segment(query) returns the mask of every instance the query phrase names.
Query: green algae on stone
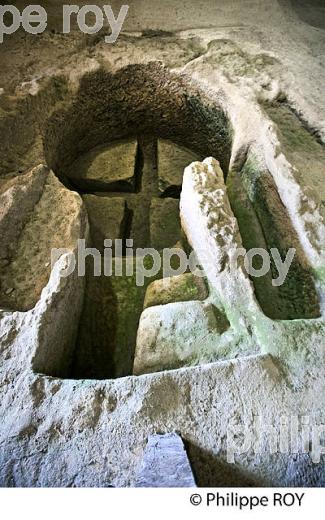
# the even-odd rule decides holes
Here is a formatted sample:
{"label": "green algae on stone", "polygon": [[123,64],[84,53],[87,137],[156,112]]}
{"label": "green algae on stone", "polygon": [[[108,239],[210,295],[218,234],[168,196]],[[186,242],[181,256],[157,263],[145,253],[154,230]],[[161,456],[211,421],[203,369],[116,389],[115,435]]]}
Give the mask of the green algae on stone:
{"label": "green algae on stone", "polygon": [[322,160],[325,160],[325,149],[300,121],[296,114],[292,111],[288,105],[279,102],[277,103],[264,103],[263,107],[269,116],[277,125],[283,145],[292,152],[301,151],[310,154]]}
{"label": "green algae on stone", "polygon": [[[262,228],[252,204],[244,187],[241,178],[237,172],[231,171],[227,179],[227,191],[232,209],[236,217],[244,247],[248,251],[255,248],[262,248],[267,250],[267,245]],[[278,289],[272,286],[272,274],[269,272],[261,277],[252,277],[252,281],[255,289],[256,296],[265,314],[272,319],[281,319],[282,313],[279,303]],[[254,269],[259,270],[262,265],[262,258],[259,256],[254,256],[252,264]]]}
{"label": "green algae on stone", "polygon": [[[276,125],[278,137],[280,142],[280,148],[294,168],[293,174],[307,198],[315,204],[321,216],[325,219],[325,185],[324,181],[325,161],[325,147],[317,139],[316,133],[312,133],[287,104],[283,103],[264,103],[262,106],[268,115]],[[305,211],[305,204],[302,204],[300,211]]]}
{"label": "green algae on stone", "polygon": [[289,216],[281,200],[270,172],[260,167],[256,158],[249,157],[240,173],[243,184],[262,228],[271,261],[271,270],[273,279],[278,278],[278,272],[271,254],[271,248],[278,249],[283,262],[290,248],[295,249],[295,255],[287,276],[282,286],[278,287],[278,296],[279,312],[282,319],[318,318],[320,314],[319,303],[314,281],[312,270],[307,260]]}

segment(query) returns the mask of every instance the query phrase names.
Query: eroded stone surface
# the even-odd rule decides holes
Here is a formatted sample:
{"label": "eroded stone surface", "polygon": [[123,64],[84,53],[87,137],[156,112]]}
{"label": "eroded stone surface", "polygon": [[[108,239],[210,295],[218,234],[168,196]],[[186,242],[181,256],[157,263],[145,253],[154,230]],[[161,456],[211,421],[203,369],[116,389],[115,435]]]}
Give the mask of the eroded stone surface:
{"label": "eroded stone surface", "polygon": [[[49,279],[51,271],[51,253],[54,248],[61,249],[74,250],[78,238],[85,238],[86,215],[79,195],[65,188],[58,180],[53,173],[44,167],[39,167],[29,173],[25,176],[9,182],[9,189],[1,194],[5,202],[2,218],[8,233],[4,230],[4,244],[9,240],[6,250],[5,262],[1,265],[1,301],[4,308],[24,310],[31,309],[38,301],[42,291]],[[23,194],[25,203],[21,200]]]}
{"label": "eroded stone surface", "polygon": [[[207,277],[225,306],[233,309],[235,314],[229,315],[229,319],[237,329],[246,328],[252,314],[258,315],[259,313],[251,283],[246,272],[244,272],[242,260],[237,260],[237,250],[242,248],[242,244],[237,221],[230,206],[224,181],[223,173],[218,162],[214,158],[209,158],[200,163],[194,163],[185,170],[180,206],[181,210],[181,222],[188,239],[195,251],[199,261],[206,273]],[[237,310],[241,316],[236,316]]]}
{"label": "eroded stone surface", "polygon": [[151,202],[150,211],[150,241],[152,246],[158,250],[161,250],[165,248],[173,248],[181,238],[181,231],[179,211],[179,200],[170,198],[163,199],[153,198]]}
{"label": "eroded stone surface", "polygon": [[75,161],[71,167],[69,172],[69,176],[76,185],[85,189],[112,191],[133,191],[135,187],[135,168],[137,153],[137,140],[132,141],[101,146],[82,156]]}
{"label": "eroded stone surface", "polygon": [[[140,127],[148,114],[146,130],[163,129],[165,138],[177,137],[188,147],[203,149],[204,157],[214,155],[221,160],[226,177],[230,154],[234,174],[240,171],[249,148],[268,168],[312,268],[317,273],[319,294],[324,293],[324,229],[321,190],[308,190],[309,184],[318,185],[323,162],[311,167],[297,152],[289,161],[289,153],[269,117],[261,108],[260,101],[290,100],[293,109],[309,124],[311,138],[325,139],[324,69],[321,65],[323,40],[322,32],[300,22],[287,1],[250,2],[244,9],[240,2],[204,2],[204,10],[194,1],[178,4],[175,16],[165,17],[166,9],[173,12],[170,0],[162,0],[157,7],[144,0],[139,11],[134,9],[126,21],[127,30],[139,32],[121,35],[114,46],[106,46],[97,35],[85,38],[78,30],[68,35],[45,33],[38,37],[26,35],[22,54],[20,32],[1,47],[1,87],[5,87],[0,99],[0,175],[11,177],[44,161],[44,156],[58,175],[77,156],[110,138],[123,137],[128,124]],[[232,349],[225,348],[219,337],[215,363],[136,377],[101,381],[65,380],[75,326],[83,297],[80,279],[60,278],[57,263],[35,309],[25,313],[0,311],[1,381],[1,452],[0,481],[3,486],[133,486],[149,432],[179,431],[184,439],[200,486],[324,485],[324,460],[314,466],[309,455],[269,454],[267,443],[263,443],[263,453],[249,452],[235,455],[235,464],[227,463],[227,428],[232,417],[255,431],[253,418],[260,416],[264,425],[279,426],[279,417],[310,415],[310,424],[324,424],[324,319],[283,322],[268,320],[262,315],[244,278],[228,272],[226,254],[217,253],[216,260],[223,258],[226,266],[212,277],[213,300],[231,321]],[[232,132],[224,130],[225,118],[206,105],[218,102],[226,111]],[[61,27],[63,17],[51,15],[48,23]],[[174,70],[174,76],[153,62],[158,60]],[[165,33],[147,31],[147,27],[179,32]],[[33,208],[33,197],[19,198]],[[299,10],[309,6],[310,2],[299,2]],[[223,332],[222,337],[229,341],[229,332]]]}
{"label": "eroded stone surface", "polygon": [[183,366],[194,365],[202,361],[218,357],[218,351],[225,353],[224,348],[231,343],[231,335],[222,338],[222,334],[226,331],[220,325],[219,312],[215,313],[215,309],[213,305],[195,301],[175,303],[148,308],[142,313],[138,330],[136,351],[133,370],[136,375],[164,370],[179,368]]}
{"label": "eroded stone surface", "polygon": [[[53,269],[47,286],[42,291],[41,296],[34,309],[26,313],[16,313],[16,319],[12,320],[10,334],[17,339],[18,345],[23,346],[23,357],[26,356],[34,374],[43,374],[38,378],[42,381],[46,379],[46,375],[56,378],[67,378],[71,372],[79,321],[83,305],[85,285],[85,278],[78,276],[77,270],[73,271],[69,277],[65,276],[66,269],[75,258],[76,249],[60,256]],[[34,400],[34,404],[42,401],[42,382],[30,390]],[[6,323],[2,316],[2,324],[6,327]]]}
{"label": "eroded stone surface", "polygon": [[[241,173],[244,188],[254,208],[267,243],[266,249],[270,255],[272,250],[277,250],[284,260],[289,250],[293,249],[295,253],[289,271],[283,282],[274,293],[274,305],[276,309],[275,318],[286,320],[305,318],[316,318],[320,317],[319,299],[316,289],[313,273],[288,214],[279,196],[273,179],[269,171],[264,168],[259,161],[249,156],[247,161]],[[277,269],[272,261],[271,268],[272,277],[277,278]]]}
{"label": "eroded stone surface", "polygon": [[114,249],[114,240],[125,238],[127,214],[126,201],[120,197],[104,197],[92,195],[84,195],[83,198],[87,209],[91,230],[92,245],[102,253],[104,249],[104,241],[107,239],[112,241],[112,245]]}
{"label": "eroded stone surface", "polygon": [[175,302],[194,300],[203,300],[207,298],[208,294],[207,288],[204,279],[195,276],[191,273],[185,273],[185,274],[168,278],[166,278],[152,282],[147,289],[144,304],[144,308]]}
{"label": "eroded stone surface", "polygon": [[171,141],[159,139],[158,142],[158,169],[159,187],[160,191],[166,195],[169,195],[173,193],[179,193],[181,188],[183,177],[184,169],[191,164],[191,163],[200,159],[199,155],[196,154],[191,151],[172,142]]}
{"label": "eroded stone surface", "polygon": [[2,181],[0,194],[1,200],[0,218],[1,246],[1,260],[8,260],[13,255],[16,244],[27,220],[33,211],[36,204],[41,196],[48,173],[47,168],[41,166],[24,175],[16,177],[8,181]]}
{"label": "eroded stone surface", "polygon": [[150,435],[147,444],[137,479],[136,487],[163,488],[196,487],[195,481],[187,455],[182,440],[179,435],[173,433],[162,435]]}
{"label": "eroded stone surface", "polygon": [[149,283],[149,279],[145,279],[143,286],[137,285],[136,280],[136,260],[130,259],[133,267],[133,274],[126,275],[126,260],[122,258],[114,258],[112,265],[112,275],[94,277],[92,260],[89,260],[83,309],[80,321],[78,337],[76,343],[74,361],[70,377],[74,377],[86,379],[106,379],[126,376],[131,374],[135,347],[138,323],[142,311],[146,288]]}

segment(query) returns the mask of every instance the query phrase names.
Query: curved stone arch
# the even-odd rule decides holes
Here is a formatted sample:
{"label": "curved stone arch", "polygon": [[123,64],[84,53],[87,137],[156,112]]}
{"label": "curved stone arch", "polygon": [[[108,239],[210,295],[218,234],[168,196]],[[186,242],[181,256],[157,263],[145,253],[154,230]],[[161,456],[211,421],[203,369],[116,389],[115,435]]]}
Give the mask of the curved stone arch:
{"label": "curved stone arch", "polygon": [[218,159],[224,172],[228,170],[232,144],[232,128],[228,118],[221,106],[210,100],[204,92],[193,86],[186,76],[173,73],[158,63],[153,62],[147,65],[130,65],[113,74],[102,69],[85,75],[81,80],[78,91],[64,107],[56,111],[45,124],[44,133],[44,141],[45,157],[50,168],[59,176],[64,175],[72,162],[80,155],[99,145],[141,133],[152,133],[179,143],[206,157],[212,155]]}

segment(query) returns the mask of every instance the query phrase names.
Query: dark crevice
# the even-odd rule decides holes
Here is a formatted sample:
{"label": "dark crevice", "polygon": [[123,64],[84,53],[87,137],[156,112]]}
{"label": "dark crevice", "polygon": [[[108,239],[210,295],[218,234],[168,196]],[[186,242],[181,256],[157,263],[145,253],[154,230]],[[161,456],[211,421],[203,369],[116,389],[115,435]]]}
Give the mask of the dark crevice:
{"label": "dark crevice", "polygon": [[142,147],[139,142],[138,138],[138,143],[137,150],[135,166],[135,192],[137,193],[141,191],[142,179],[143,170],[144,164],[144,156]]}
{"label": "dark crevice", "polygon": [[128,193],[134,193],[134,188],[126,182],[122,181],[118,181],[110,184],[106,183],[102,183],[99,181],[88,181],[84,179],[82,181],[81,179],[75,180],[69,179],[66,184],[67,187],[82,194],[108,193],[114,193],[118,192],[127,194]]}
{"label": "dark crevice", "polygon": [[170,198],[179,199],[181,194],[182,187],[180,186],[169,186],[171,187],[167,188],[161,196],[161,198]]}
{"label": "dark crevice", "polygon": [[123,241],[127,241],[126,240],[131,238],[132,221],[133,217],[133,211],[129,208],[127,204],[126,205],[125,216],[123,224],[123,235],[122,237]]}

